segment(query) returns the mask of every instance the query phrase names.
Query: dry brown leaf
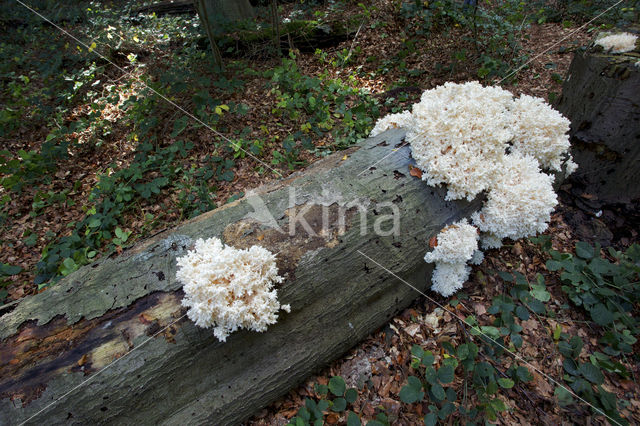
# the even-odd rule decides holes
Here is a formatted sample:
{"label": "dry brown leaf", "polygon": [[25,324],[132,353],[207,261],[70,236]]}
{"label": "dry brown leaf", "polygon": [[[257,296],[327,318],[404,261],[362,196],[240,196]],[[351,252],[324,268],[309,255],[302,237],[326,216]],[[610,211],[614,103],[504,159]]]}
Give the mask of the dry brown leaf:
{"label": "dry brown leaf", "polygon": [[486,314],[486,312],[487,312],[485,307],[484,304],[477,302],[473,302],[472,305],[475,312],[477,316],[480,316]]}
{"label": "dry brown leaf", "polygon": [[553,388],[550,384],[547,379],[534,370],[530,370],[533,376],[532,386],[542,395],[546,397],[550,397],[553,393]]}
{"label": "dry brown leaf", "polygon": [[409,172],[410,176],[416,177],[421,179],[423,174],[421,170],[418,168],[412,165],[409,165]]}

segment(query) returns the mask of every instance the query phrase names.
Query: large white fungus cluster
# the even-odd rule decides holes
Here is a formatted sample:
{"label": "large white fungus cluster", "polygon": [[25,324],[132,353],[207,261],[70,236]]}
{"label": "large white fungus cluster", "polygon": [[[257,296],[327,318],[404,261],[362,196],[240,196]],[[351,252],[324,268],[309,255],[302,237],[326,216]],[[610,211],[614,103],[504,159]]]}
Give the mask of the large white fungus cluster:
{"label": "large white fungus cluster", "polygon": [[444,296],[450,296],[462,287],[469,275],[470,268],[467,264],[478,250],[478,232],[476,228],[468,223],[467,219],[462,220],[447,227],[440,232],[434,245],[434,250],[425,254],[425,261],[429,263],[435,262],[436,266],[434,270],[432,279],[433,283],[432,290],[436,291]]}
{"label": "large white fungus cluster", "polygon": [[511,114],[508,107],[512,102],[512,94],[502,89],[490,87],[484,88],[476,81],[462,85],[451,83],[424,92],[419,103],[415,104],[412,111],[413,119],[412,125],[407,130],[406,140],[411,144],[412,154],[418,165],[423,171],[423,178],[430,185],[446,184],[448,189],[447,199],[457,199],[465,197],[471,200],[482,191],[488,189],[497,171],[507,143],[512,137],[509,127],[511,120]]}
{"label": "large white fungus cluster", "polygon": [[623,32],[602,37],[595,41],[595,44],[603,47],[605,51],[609,51],[612,53],[616,54],[629,52],[634,50],[636,42],[638,37],[635,35],[627,32]]}
{"label": "large white fungus cluster", "polygon": [[214,335],[223,342],[229,334],[241,328],[262,332],[277,321],[279,309],[290,311],[290,305],[280,305],[273,284],[282,282],[283,278],[279,276],[274,255],[266,249],[258,246],[253,246],[248,249],[237,249],[224,245],[217,237],[204,240],[200,239],[195,242],[195,249],[177,259],[178,268],[176,275],[177,279],[182,282],[185,296],[181,304],[189,308],[187,315],[196,325],[206,328],[213,327]]}
{"label": "large white fungus cluster", "polygon": [[394,127],[405,127],[407,131],[406,140],[410,143],[412,155],[422,172],[422,178],[431,186],[444,184],[447,188],[446,200],[466,198],[471,200],[484,191],[487,199],[481,210],[471,215],[473,226],[464,221],[445,228],[437,237],[437,244],[432,252],[427,253],[424,260],[437,263],[432,278],[432,289],[448,297],[460,288],[469,275],[468,263],[479,264],[484,256],[477,249],[477,235],[480,230],[482,248],[500,248],[503,238],[519,239],[546,230],[552,211],[558,201],[552,185],[555,178],[541,170],[572,173],[577,167],[569,153],[569,121],[542,99],[525,95],[515,98],[510,92],[498,87],[484,87],[476,81],[462,84],[449,83],[424,92],[419,103],[413,105],[412,111],[385,117],[377,122],[372,136]]}

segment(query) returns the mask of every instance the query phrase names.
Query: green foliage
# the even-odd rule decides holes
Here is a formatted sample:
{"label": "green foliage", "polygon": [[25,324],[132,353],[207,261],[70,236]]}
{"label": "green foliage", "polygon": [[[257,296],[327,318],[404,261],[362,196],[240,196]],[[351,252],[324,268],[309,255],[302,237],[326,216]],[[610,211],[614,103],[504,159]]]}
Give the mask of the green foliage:
{"label": "green foliage", "polygon": [[[558,350],[563,356],[563,378],[573,392],[593,406],[595,413],[605,415],[619,424],[629,424],[619,415],[616,396],[602,388],[605,378],[604,372],[627,378],[631,375],[624,365],[616,359],[633,352],[633,345],[637,342],[638,322],[635,316],[638,304],[638,286],[640,282],[640,245],[634,244],[623,253],[612,248],[608,249],[608,257],[603,254],[601,248],[598,244],[594,247],[584,242],[576,242],[575,253],[561,253],[551,248],[550,237],[539,237],[531,241],[541,244],[543,250],[549,253],[551,257],[546,264],[548,270],[559,273],[563,291],[574,305],[583,309],[595,326],[601,327],[599,343],[603,352],[597,351],[587,355],[588,361],[584,361],[584,344],[581,337],[568,335],[558,326],[552,335],[558,344]],[[567,406],[576,402],[572,394],[559,385],[554,392],[560,406]]]}
{"label": "green foliage", "polygon": [[[425,425],[435,424],[439,421],[445,421],[456,412],[469,421],[473,421],[481,415],[490,420],[496,420],[499,412],[507,410],[503,402],[496,397],[499,389],[510,389],[517,383],[530,381],[532,377],[526,368],[514,364],[499,378],[499,373],[490,363],[482,361],[478,358],[480,348],[470,340],[456,347],[448,342],[441,343],[446,351],[439,368],[434,367],[435,357],[431,351],[424,351],[419,345],[414,345],[411,350],[412,357],[411,367],[418,372],[419,376],[409,376],[406,384],[401,390],[399,396],[404,403],[411,404],[422,401],[426,396],[429,403],[429,412],[424,419]],[[457,379],[465,382],[465,389],[471,388],[477,395],[477,403],[471,408],[467,406],[466,394],[460,399],[452,384]]]}
{"label": "green foliage", "polygon": [[632,353],[632,345],[636,343],[640,324],[633,314],[640,299],[638,292],[640,277],[640,245],[632,245],[624,254],[609,247],[608,253],[612,261],[601,255],[600,245],[593,247],[583,242],[577,242],[575,248],[575,254],[558,252],[550,249],[551,259],[547,261],[547,270],[561,272],[560,277],[563,283],[562,289],[576,306],[583,308],[594,323],[605,329],[600,342],[606,345],[604,351],[609,355],[616,356],[622,353]]}
{"label": "green foliage", "polygon": [[[476,54],[477,75],[481,78],[488,78],[496,76],[504,76],[524,59],[517,56],[520,50],[519,35],[526,21],[523,3],[507,0],[503,0],[488,7],[484,3],[477,6],[466,5],[453,0],[439,0],[432,2],[403,2],[400,13],[412,24],[411,30],[418,36],[425,36],[432,32],[448,32],[452,28],[459,27],[469,30],[469,35],[462,36],[464,41],[474,46]],[[449,67],[440,67],[440,71],[453,71],[456,61],[462,58],[454,56],[454,60]]]}
{"label": "green foliage", "polygon": [[548,2],[543,0],[532,1],[530,6],[533,12],[532,18],[536,23],[553,22],[571,22],[582,23],[596,16],[602,15],[597,22],[600,24],[604,23],[608,25],[624,26],[632,22],[637,20],[638,7],[639,3],[637,0],[631,0],[611,9],[605,14],[601,13],[607,9],[616,4],[618,0],[564,0],[552,5]]}
{"label": "green foliage", "polygon": [[[299,409],[297,415],[292,418],[288,424],[297,426],[314,425],[323,425],[325,416],[330,411],[342,413],[355,402],[358,396],[358,391],[354,388],[347,388],[344,379],[338,375],[330,378],[328,385],[314,384],[314,391],[320,396],[320,400],[305,398],[305,405]],[[347,411],[347,425],[361,425],[358,415],[351,411]]]}
{"label": "green foliage", "polygon": [[291,154],[296,158],[298,148],[313,149],[312,136],[320,137],[328,133],[333,136],[335,147],[339,149],[345,148],[367,136],[379,114],[377,103],[372,96],[337,79],[329,80],[326,76],[312,77],[303,75],[299,70],[295,61],[295,56],[292,52],[290,59],[284,58],[280,66],[266,72],[265,76],[270,78],[271,91],[276,95],[277,101],[271,112],[275,115],[295,122],[300,129],[282,141],[285,155]]}
{"label": "green foliage", "polygon": [[[603,390],[604,377],[601,366],[596,360],[601,357],[606,362],[610,362],[607,356],[603,354],[592,356],[589,362],[583,362],[579,359],[583,346],[582,338],[575,336],[570,336],[565,333],[561,333],[561,340],[558,344],[558,350],[564,357],[563,366],[565,382],[569,385],[572,391],[590,404],[596,414],[605,414],[609,419],[613,419],[618,424],[625,425],[630,424],[618,414],[616,394]],[[560,405],[565,406],[574,403],[574,398],[568,390],[561,386],[557,386],[554,393]]]}
{"label": "green foliage", "polygon": [[95,204],[87,210],[86,216],[76,224],[71,235],[63,237],[47,246],[37,267],[36,284],[43,285],[49,281],[67,275],[93,259],[107,242],[106,251],[111,251],[127,242],[130,234],[119,227],[123,214],[135,208],[140,201],[149,201],[157,200],[163,191],[177,191],[179,202],[185,216],[190,217],[200,214],[215,207],[211,197],[212,188],[206,183],[212,179],[221,180],[232,180],[234,163],[230,160],[215,156],[208,156],[208,166],[199,169],[189,165],[188,153],[194,147],[191,142],[177,141],[167,147],[155,147],[147,142],[139,144],[134,160],[128,167],[114,170],[99,176],[99,181],[88,199]]}

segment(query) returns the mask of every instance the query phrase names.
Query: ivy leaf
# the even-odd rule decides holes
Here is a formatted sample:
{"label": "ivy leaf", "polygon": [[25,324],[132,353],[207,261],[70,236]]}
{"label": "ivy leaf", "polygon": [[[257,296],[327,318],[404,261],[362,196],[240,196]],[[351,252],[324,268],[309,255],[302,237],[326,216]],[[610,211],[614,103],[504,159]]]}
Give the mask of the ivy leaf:
{"label": "ivy leaf", "polygon": [[411,404],[420,400],[424,397],[424,392],[422,392],[422,384],[418,378],[414,376],[408,376],[408,384],[404,386],[401,390],[399,394],[400,398],[403,402]]}
{"label": "ivy leaf", "polygon": [[428,383],[432,384],[436,383],[437,378],[437,374],[435,370],[432,366],[430,366],[426,368],[425,373],[425,378]]}
{"label": "ivy leaf", "polygon": [[563,366],[565,371],[571,375],[576,376],[580,374],[576,363],[573,359],[567,358],[563,361]]}
{"label": "ivy leaf", "polygon": [[341,412],[345,410],[347,405],[347,401],[344,398],[340,397],[333,400],[333,404],[331,408],[331,410],[337,412]]}
{"label": "ivy leaf", "polygon": [[411,349],[411,351],[412,355],[419,359],[421,359],[424,354],[424,350],[418,345],[413,345]]}
{"label": "ivy leaf", "polygon": [[576,255],[583,259],[588,260],[594,257],[594,250],[592,246],[585,242],[580,241],[576,243]]}
{"label": "ivy leaf", "polygon": [[515,310],[515,312],[519,319],[525,321],[529,319],[530,317],[528,310],[524,307],[520,305],[518,305]]}
{"label": "ivy leaf", "polygon": [[444,365],[438,370],[437,375],[438,379],[443,383],[448,384],[446,383],[451,383],[454,379],[455,375],[454,372],[454,368],[450,365]]}
{"label": "ivy leaf", "polygon": [[23,269],[19,266],[15,266],[7,264],[1,263],[0,264],[0,276],[8,276],[15,275],[21,272],[22,270]]}
{"label": "ivy leaf", "polygon": [[361,422],[359,417],[358,416],[358,415],[351,411],[348,412],[347,421],[347,426],[361,426]]}
{"label": "ivy leaf", "polygon": [[604,304],[598,303],[590,309],[590,313],[591,317],[596,324],[603,326],[609,325],[609,324],[613,323],[614,319],[613,314],[608,310]]}
{"label": "ivy leaf", "polygon": [[328,403],[330,402],[324,399],[322,399],[317,403],[316,408],[316,409],[320,411],[320,412],[325,411],[327,410],[330,404]]}
{"label": "ivy leaf", "polygon": [[188,118],[187,115],[175,120],[174,123],[173,130],[170,137],[174,138],[184,131],[186,127],[188,122]]}
{"label": "ivy leaf", "polygon": [[500,378],[499,380],[498,378],[498,383],[500,386],[501,387],[505,389],[509,389],[513,387],[515,383],[514,382],[513,380],[506,378]]}
{"label": "ivy leaf", "polygon": [[533,378],[532,374],[529,371],[526,367],[522,366],[518,366],[516,370],[516,376],[520,381],[524,382],[528,382],[532,380]]}
{"label": "ivy leaf", "polygon": [[515,333],[511,333],[510,335],[510,339],[514,346],[518,348],[521,348],[523,344],[523,340],[521,336],[520,335]]}
{"label": "ivy leaf", "polygon": [[564,268],[564,263],[560,261],[554,260],[549,260],[546,262],[546,266],[549,271],[556,271],[560,270]]}
{"label": "ivy leaf", "polygon": [[590,363],[584,363],[579,366],[579,371],[582,375],[584,377],[591,382],[595,384],[600,385],[604,383],[604,376],[599,368]]}
{"label": "ivy leaf", "polygon": [[430,351],[425,351],[423,355],[421,360],[421,364],[425,366],[430,366],[435,362],[435,358],[432,352]]}
{"label": "ivy leaf", "polygon": [[554,395],[557,399],[560,406],[566,406],[571,404],[574,402],[572,394],[564,387],[560,386],[557,386],[554,392]]}
{"label": "ivy leaf", "polygon": [[436,384],[432,385],[430,389],[433,396],[439,401],[440,401],[444,400],[446,396],[444,388],[439,384],[437,382]]}
{"label": "ivy leaf", "polygon": [[457,351],[457,356],[461,361],[466,359],[469,355],[469,348],[467,344],[462,344],[458,346]]}
{"label": "ivy leaf", "polygon": [[316,383],[314,386],[315,392],[320,395],[326,395],[328,392],[328,387],[329,386]]}
{"label": "ivy leaf", "polygon": [[429,413],[425,416],[424,421],[425,426],[435,426],[437,423],[437,417],[435,413]]}
{"label": "ivy leaf", "polygon": [[550,300],[551,294],[546,290],[546,286],[537,284],[532,284],[532,289],[530,293],[536,299],[542,302],[546,302]]}
{"label": "ivy leaf", "polygon": [[346,389],[345,395],[346,396],[344,396],[347,402],[351,404],[354,403],[358,396],[358,393],[356,389],[355,388],[351,388],[347,390]]}
{"label": "ivy leaf", "polygon": [[344,395],[346,388],[346,384],[343,378],[339,376],[333,376],[329,381],[328,387],[332,394],[336,396],[340,396],[340,397]]}

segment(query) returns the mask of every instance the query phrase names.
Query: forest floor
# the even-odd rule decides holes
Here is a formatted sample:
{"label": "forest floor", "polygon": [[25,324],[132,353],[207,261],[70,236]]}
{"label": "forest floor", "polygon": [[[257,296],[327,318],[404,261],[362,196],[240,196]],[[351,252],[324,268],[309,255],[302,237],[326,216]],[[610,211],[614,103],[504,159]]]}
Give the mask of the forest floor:
{"label": "forest floor", "polygon": [[[193,17],[152,18],[150,25],[115,21],[110,16],[94,14],[89,28],[67,21],[65,28],[85,34],[103,26],[96,44],[84,50],[51,29],[52,50],[82,52],[85,65],[69,77],[72,84],[61,112],[59,100],[42,96],[40,109],[56,110],[47,121],[17,100],[31,93],[44,94],[50,81],[37,76],[43,70],[25,65],[28,59],[44,54],[35,46],[42,41],[25,36],[25,56],[15,58],[21,79],[10,67],[3,68],[3,101],[19,111],[1,135],[3,179],[22,173],[26,185],[8,190],[9,180],[3,180],[0,263],[20,268],[20,272],[0,276],[0,303],[10,304],[29,294],[46,291],[48,279],[37,280],[66,274],[104,253],[122,251],[122,247],[238,197],[248,190],[285,175],[345,147],[335,130],[348,109],[363,106],[365,111],[376,106],[379,116],[405,109],[418,99],[421,92],[445,83],[480,80],[485,84],[498,84],[514,93],[542,97],[552,103],[562,92],[562,82],[576,49],[591,42],[593,27],[581,28],[569,20],[554,22],[488,27],[478,33],[461,18],[434,17],[435,24],[426,35],[415,31],[421,24],[401,14],[397,2],[379,0],[361,6],[331,2],[303,12],[313,16],[358,17],[347,40],[315,52],[296,51],[285,64],[257,48],[248,58],[236,55],[228,61],[226,73],[211,88],[212,76],[203,50],[195,46],[182,50],[192,33]],[[518,271],[534,284],[541,273],[551,298],[546,314],[517,319],[523,341],[517,352],[525,360],[532,377],[500,390],[495,397],[505,403],[495,422],[499,424],[604,423],[585,403],[559,404],[556,386],[546,376],[563,381],[563,358],[557,350],[565,336],[580,336],[584,345],[576,360],[587,360],[602,349],[599,339],[602,328],[593,325],[585,312],[567,307],[570,302],[557,272],[547,270],[548,250],[529,240],[521,240],[487,252],[483,263],[475,268],[462,293],[449,299],[419,297],[414,304],[337,361],[258,414],[248,424],[285,424],[299,413],[306,399],[320,400],[315,384],[327,385],[332,376],[340,376],[359,393],[350,409],[364,419],[376,419],[382,424],[420,424],[431,409],[427,399],[409,405],[399,398],[408,376],[419,374],[411,356],[414,344],[435,353],[437,365],[450,356],[441,343],[464,344],[469,331],[459,319],[472,314],[480,324],[492,324],[498,316],[491,310],[496,298],[509,293],[509,285],[496,271]],[[554,250],[572,253],[578,241],[611,246],[623,252],[639,241],[637,229],[621,206],[603,206],[568,183],[561,188],[561,201],[546,233]],[[636,356],[612,355],[622,366],[608,370],[595,395],[601,405],[606,391],[616,395],[619,413],[631,423],[640,423],[640,389],[635,379],[640,372]],[[25,165],[42,161],[27,154],[40,151],[51,136],[74,141],[46,174],[29,175]],[[136,77],[140,76],[187,111],[201,111],[207,123],[233,140],[230,146],[205,127],[183,121],[185,114],[148,93]],[[294,92],[302,90],[327,100],[327,111],[299,115]],[[513,37],[520,48],[494,52],[481,61],[492,32],[499,38]],[[472,406],[483,407],[463,377],[456,377],[451,387]],[[514,362],[507,353],[485,358],[504,376]],[[346,424],[347,412],[326,411],[324,421],[329,424]],[[85,59],[95,48],[116,62],[92,64]],[[51,255],[60,237],[77,235],[82,244],[71,242]],[[287,147],[288,136],[301,129],[310,147],[297,138]],[[157,154],[139,157],[145,137]],[[280,16],[297,16],[293,3],[281,7]],[[348,135],[365,136],[357,123]],[[122,191],[119,197],[106,189],[110,183]],[[180,143],[186,153],[166,151]],[[21,157],[21,166],[10,165],[10,159]],[[159,35],[169,35],[167,44],[159,43]],[[138,179],[131,170],[139,170],[145,179]],[[286,90],[287,80],[299,85]],[[132,26],[119,29],[114,22]],[[61,64],[71,60],[62,53]],[[524,61],[527,66],[511,74]],[[327,90],[333,80],[342,82]]]}

